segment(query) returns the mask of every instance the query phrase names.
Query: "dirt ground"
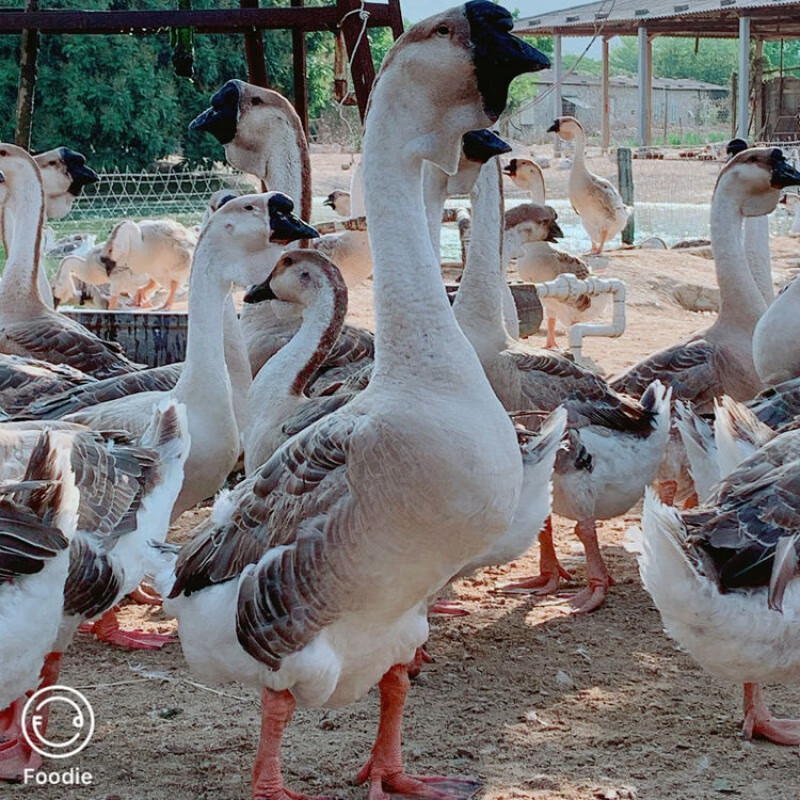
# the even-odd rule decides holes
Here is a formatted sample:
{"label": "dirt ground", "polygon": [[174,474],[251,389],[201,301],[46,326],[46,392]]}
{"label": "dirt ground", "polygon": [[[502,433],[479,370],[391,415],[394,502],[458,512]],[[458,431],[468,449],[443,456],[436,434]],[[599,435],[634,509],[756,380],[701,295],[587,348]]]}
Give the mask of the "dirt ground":
{"label": "dirt ground", "polygon": [[[745,743],[739,736],[741,690],[709,677],[662,632],[659,616],[640,584],[634,558],[623,549],[624,531],[639,518],[635,514],[600,525],[600,539],[616,584],[603,608],[585,617],[573,617],[563,596],[540,601],[491,593],[494,586],[537,570],[536,551],[504,567],[487,570],[454,586],[453,594],[465,601],[469,617],[434,619],[428,648],[436,662],[426,667],[410,693],[405,726],[405,750],[409,771],[481,777],[486,800],[579,800],[637,798],[644,800],[705,800],[732,795],[750,800],[796,800],[800,795],[800,751],[761,742]],[[176,643],[159,652],[122,652],[80,635],[64,660],[63,683],[83,690],[96,710],[97,730],[89,748],[65,765],[91,771],[95,783],[86,789],[3,787],[2,797],[63,800],[238,800],[249,797],[249,779],[259,728],[257,697],[238,686],[210,687],[193,681]],[[622,339],[589,339],[585,351],[612,374],[649,352],[709,325],[713,316],[685,311],[674,299],[673,288],[680,283],[714,287],[713,261],[683,252],[631,251],[614,254],[595,266],[602,274],[623,277],[628,285],[628,328]],[[366,790],[350,783],[368,755],[379,715],[375,690],[356,704],[338,711],[299,711],[284,740],[285,773],[289,787],[309,793],[365,799]],[[556,520],[556,547],[575,578],[567,592],[583,587],[583,550],[564,520]],[[776,714],[789,715],[800,710],[800,688],[769,687],[766,695]],[[799,252],[795,239],[773,239],[773,254],[778,282],[785,279]],[[156,610],[128,607],[125,620],[163,631],[175,627]],[[351,297],[351,318],[366,325],[372,317],[369,282]],[[185,513],[171,534],[175,541],[185,540],[207,509]]]}

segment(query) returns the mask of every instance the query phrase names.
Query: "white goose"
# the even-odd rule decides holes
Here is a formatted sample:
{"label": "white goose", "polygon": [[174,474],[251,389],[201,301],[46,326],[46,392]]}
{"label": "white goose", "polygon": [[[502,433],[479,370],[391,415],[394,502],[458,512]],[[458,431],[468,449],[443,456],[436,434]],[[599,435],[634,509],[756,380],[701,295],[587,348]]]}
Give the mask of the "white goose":
{"label": "white goose", "polygon": [[753,356],[755,369],[761,381],[767,385],[774,385],[800,377],[800,358],[793,343],[800,330],[797,310],[800,306],[800,282],[795,278],[785,287],[766,310],[756,324],[753,333]]}
{"label": "white goose", "polygon": [[520,158],[513,158],[503,169],[504,173],[511,179],[515,186],[529,193],[531,202],[542,207],[546,202],[546,186],[542,168],[532,160]]}
{"label": "white goose", "polygon": [[606,243],[620,233],[626,225],[632,209],[625,206],[619,193],[609,181],[588,171],[585,162],[585,147],[586,137],[582,125],[573,117],[559,117],[547,131],[554,132],[565,141],[572,142],[574,146],[574,155],[571,163],[568,189],[570,201],[592,241],[592,253],[601,253]]}
{"label": "white goose", "polygon": [[769,442],[723,481],[708,506],[684,513],[663,505],[651,492],[646,495],[642,522],[643,552],[639,560],[642,580],[660,612],[667,632],[707,670],[722,679],[744,685],[744,738],[765,738],[782,745],[800,745],[800,721],[773,718],[761,697],[760,683],[796,683],[800,670],[800,584],[798,578],[798,530],[800,510],[797,476],[800,465],[800,431],[791,431]]}
{"label": "white goose", "polygon": [[453,318],[427,232],[422,199],[422,163],[425,158],[450,171],[456,170],[462,134],[495,119],[505,104],[508,82],[521,71],[547,65],[547,59],[511,34],[512,16],[494,3],[476,0],[411,27],[388,55],[373,89],[363,145],[364,186],[375,263],[376,361],[371,383],[355,400],[286,443],[256,474],[217,502],[211,517],[179,556],[174,579],[163,576],[170,598],[164,606],[178,617],[184,652],[192,669],[212,679],[233,679],[262,689],[262,730],[253,781],[253,798],[275,800],[287,797],[280,771],[280,741],[296,705],[333,706],[351,702],[380,681],[381,717],[377,740],[358,782],[370,781],[373,800],[398,792],[441,799],[432,781],[412,778],[403,771],[399,740],[402,712],[409,685],[406,665],[427,636],[426,600],[465,564],[481,553],[508,527],[519,496],[522,472],[514,429],[486,380],[478,359]]}
{"label": "white goose", "polygon": [[98,430],[124,430],[138,439],[149,423],[155,405],[167,395],[186,405],[192,448],[186,463],[184,485],[173,511],[174,518],[218,491],[236,463],[240,452],[240,433],[236,419],[235,398],[225,361],[224,324],[232,283],[251,284],[269,273],[286,243],[315,235],[315,231],[292,214],[293,202],[281,193],[273,192],[262,195],[247,195],[233,199],[213,214],[203,230],[195,252],[190,281],[188,334],[186,359],[177,384],[167,393],[149,391],[105,402],[68,415],[64,419]]}
{"label": "white goose", "polygon": [[42,302],[38,286],[39,259],[44,212],[44,198],[39,168],[28,153],[14,145],[2,143],[0,147],[0,170],[5,177],[2,195],[4,230],[10,240],[3,281],[0,285],[0,352],[29,357],[72,366],[99,378],[133,371],[140,368],[123,355],[119,346],[99,339],[82,326],[53,311]]}
{"label": "white goose", "polygon": [[[553,352],[534,349],[509,337],[503,325],[496,284],[503,280],[500,267],[500,253],[494,258],[469,259],[453,308],[460,325],[475,349],[495,391],[508,412],[552,412],[562,403],[568,410],[569,450],[556,456],[553,511],[576,521],[576,533],[586,549],[589,588],[572,598],[577,611],[588,612],[600,606],[612,581],[603,562],[596,536],[596,520],[618,516],[636,503],[655,474],[666,446],[669,424],[669,394],[656,382],[640,404],[615,394],[601,378]],[[541,575],[515,583],[506,589],[552,592],[558,588],[560,577],[569,577],[556,558],[549,524],[539,536],[542,553]],[[497,164],[491,164],[496,180],[500,180]]]}

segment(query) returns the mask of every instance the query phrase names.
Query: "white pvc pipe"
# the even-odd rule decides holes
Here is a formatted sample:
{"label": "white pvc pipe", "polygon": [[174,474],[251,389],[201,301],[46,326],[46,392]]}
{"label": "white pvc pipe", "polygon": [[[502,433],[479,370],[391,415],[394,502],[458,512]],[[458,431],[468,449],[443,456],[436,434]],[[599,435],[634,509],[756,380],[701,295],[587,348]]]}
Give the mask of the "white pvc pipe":
{"label": "white pvc pipe", "polygon": [[570,348],[577,364],[588,365],[590,361],[582,356],[582,340],[584,336],[605,336],[616,338],[624,333],[626,325],[626,313],[625,308],[626,288],[624,282],[615,278],[605,279],[592,276],[584,280],[578,280],[573,273],[566,273],[558,276],[555,280],[535,285],[539,299],[550,298],[567,301],[575,301],[582,295],[595,296],[605,294],[613,294],[613,313],[611,322],[601,322],[579,323],[571,326],[569,333]]}

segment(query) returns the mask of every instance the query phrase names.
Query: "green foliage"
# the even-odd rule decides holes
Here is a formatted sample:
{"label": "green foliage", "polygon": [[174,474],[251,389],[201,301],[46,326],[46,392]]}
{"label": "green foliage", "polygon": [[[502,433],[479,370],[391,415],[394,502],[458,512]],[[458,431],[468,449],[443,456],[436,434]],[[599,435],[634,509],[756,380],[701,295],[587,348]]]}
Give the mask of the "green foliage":
{"label": "green foliage", "polygon": [[602,61],[586,56],[581,59],[579,54],[563,54],[562,59],[562,63],[564,72],[572,69],[576,75],[602,76]]}

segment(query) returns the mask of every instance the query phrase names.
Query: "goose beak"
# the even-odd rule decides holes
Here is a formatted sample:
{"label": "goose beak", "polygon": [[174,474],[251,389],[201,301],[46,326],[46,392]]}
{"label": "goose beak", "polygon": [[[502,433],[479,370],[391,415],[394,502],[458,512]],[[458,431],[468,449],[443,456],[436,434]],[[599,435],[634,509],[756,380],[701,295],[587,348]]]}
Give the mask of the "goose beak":
{"label": "goose beak", "polygon": [[60,148],[61,157],[72,179],[72,181],[67,191],[77,197],[84,186],[97,182],[100,179],[97,173],[86,165],[86,159],[82,154],[65,147]]}
{"label": "goose beak", "polygon": [[253,304],[258,304],[270,300],[277,299],[270,285],[271,276],[267,280],[259,284],[251,286],[242,299],[244,303]]}
{"label": "goose beak", "polygon": [[558,223],[554,221],[550,226],[548,231],[548,235],[546,241],[551,242],[555,242],[559,239],[564,239],[564,234]]}
{"label": "goose beak", "polygon": [[512,159],[508,164],[503,167],[503,173],[509,177],[513,178],[516,174],[517,170],[517,159]]}
{"label": "goose beak", "polygon": [[318,238],[320,234],[317,230],[292,213],[294,206],[293,201],[288,197],[280,193],[276,193],[268,200],[269,223],[271,231],[270,242],[286,245],[291,242],[306,239]]}
{"label": "goose beak", "polygon": [[547,130],[546,132],[551,132],[558,133],[560,130],[560,122],[557,118]]}
{"label": "goose beak", "polygon": [[195,118],[189,125],[189,129],[208,132],[216,138],[224,146],[235,138],[237,129],[241,88],[238,81],[230,80],[217,92],[211,97],[211,106]]}
{"label": "goose beak", "polygon": [[1,171],[0,173],[0,183],[4,183],[6,179],[4,174]]}
{"label": "goose beak", "polygon": [[541,70],[550,66],[550,60],[537,49],[511,34],[514,24],[512,16],[505,8],[487,0],[471,0],[464,5],[464,10],[469,26],[478,86],[483,102],[485,114],[495,122],[506,107],[509,86],[514,78],[522,74]]}
{"label": "goose beak", "polygon": [[781,188],[789,186],[800,185],[800,173],[785,158],[781,150],[777,148],[772,151],[771,158],[772,170],[771,179],[771,183],[774,188]]}
{"label": "goose beak", "polygon": [[323,205],[329,207],[332,209],[336,208],[335,207],[335,202],[332,194],[331,194],[323,201]]}
{"label": "goose beak", "polygon": [[53,305],[54,309],[57,309],[61,301],[59,297],[53,295]]}
{"label": "goose beak", "polygon": [[462,143],[464,156],[469,160],[477,163],[484,164],[494,157],[511,152],[511,146],[490,130],[483,129],[468,132],[463,136]]}

